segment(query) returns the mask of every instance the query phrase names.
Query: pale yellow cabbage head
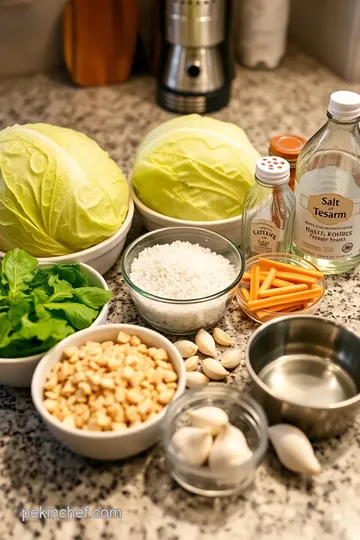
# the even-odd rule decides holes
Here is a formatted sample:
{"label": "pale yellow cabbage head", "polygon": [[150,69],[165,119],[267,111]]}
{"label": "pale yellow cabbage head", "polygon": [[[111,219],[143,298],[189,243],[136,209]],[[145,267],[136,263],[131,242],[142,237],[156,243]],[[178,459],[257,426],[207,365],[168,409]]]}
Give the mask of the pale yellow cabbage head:
{"label": "pale yellow cabbage head", "polygon": [[254,182],[254,173],[256,161],[260,157],[242,129],[233,124],[194,114],[173,119],[160,125],[148,133],[138,149],[132,176],[132,182],[136,194],[143,203],[155,211],[167,216],[185,220],[206,221],[226,219],[242,214],[243,202],[248,190]]}
{"label": "pale yellow cabbage head", "polygon": [[129,190],[127,182],[119,167],[97,143],[83,134],[74,130],[45,124],[15,125],[0,131],[0,249],[4,251],[17,247],[22,249],[35,256],[44,257],[68,254],[86,249],[99,243],[111,236],[120,228],[128,212]]}

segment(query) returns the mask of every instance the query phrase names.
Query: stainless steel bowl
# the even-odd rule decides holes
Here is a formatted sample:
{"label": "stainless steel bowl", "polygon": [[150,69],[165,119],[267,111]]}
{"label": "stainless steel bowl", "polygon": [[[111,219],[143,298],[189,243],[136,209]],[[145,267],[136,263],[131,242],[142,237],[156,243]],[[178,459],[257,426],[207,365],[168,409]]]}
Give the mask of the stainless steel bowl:
{"label": "stainless steel bowl", "polygon": [[341,433],[353,422],[356,414],[360,409],[360,339],[356,333],[333,321],[315,316],[294,315],[283,317],[267,323],[257,329],[251,337],[246,350],[246,365],[253,382],[253,394],[264,409],[271,424],[284,422],[296,425],[311,439],[325,438]]}

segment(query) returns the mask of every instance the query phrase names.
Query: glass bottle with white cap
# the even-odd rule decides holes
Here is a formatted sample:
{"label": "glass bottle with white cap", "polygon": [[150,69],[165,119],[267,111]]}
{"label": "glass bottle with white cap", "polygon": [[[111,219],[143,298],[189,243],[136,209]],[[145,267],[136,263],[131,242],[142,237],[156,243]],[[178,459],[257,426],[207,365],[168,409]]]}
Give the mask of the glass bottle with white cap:
{"label": "glass bottle with white cap", "polygon": [[329,120],[307,143],[300,154],[297,162],[295,187],[296,203],[296,214],[292,248],[293,252],[308,259],[326,273],[335,274],[349,271],[360,262],[360,134],[359,130],[360,112],[360,94],[348,91],[338,91],[331,94],[327,115]]}
{"label": "glass bottle with white cap", "polygon": [[285,159],[274,156],[267,156],[259,159],[256,164],[255,177],[256,183],[249,191],[244,201],[242,220],[242,240],[241,247],[246,258],[258,254],[274,252],[290,252],[295,210],[295,197],[288,184],[290,175],[290,165]]}

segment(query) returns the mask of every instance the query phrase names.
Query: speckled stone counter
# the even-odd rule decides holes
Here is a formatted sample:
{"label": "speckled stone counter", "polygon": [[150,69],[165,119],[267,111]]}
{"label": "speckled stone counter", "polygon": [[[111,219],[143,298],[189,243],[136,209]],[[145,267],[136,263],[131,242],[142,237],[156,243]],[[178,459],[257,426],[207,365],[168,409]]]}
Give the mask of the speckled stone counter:
{"label": "speckled stone counter", "polygon": [[[191,495],[179,488],[168,475],[159,447],[127,461],[108,464],[93,462],[75,455],[57,443],[41,422],[32,405],[29,391],[0,387],[0,540],[40,538],[59,540],[131,539],[148,540],[301,540],[360,540],[360,420],[342,437],[316,445],[316,451],[324,471],[311,481],[286,472],[270,450],[258,471],[254,488],[243,494],[229,498],[212,500]],[[10,124],[43,121],[79,129],[93,137],[106,148],[128,175],[137,145],[148,129],[172,116],[154,105],[154,81],[144,75],[123,85],[98,89],[76,89],[63,77],[40,75],[0,82],[0,128]],[[234,85],[231,105],[214,116],[241,125],[260,152],[266,152],[268,141],[273,134],[288,131],[310,136],[324,121],[328,97],[331,91],[341,88],[360,90],[360,86],[345,84],[312,60],[293,51],[276,73],[266,73],[239,69]],[[338,320],[360,332],[360,270],[351,274],[327,280],[328,290],[320,314]],[[22,508],[63,507],[118,508],[122,509],[122,519],[104,520],[46,520],[30,519],[24,524],[20,520]],[[124,286],[118,263],[106,277],[115,294],[110,313],[110,321],[142,324]],[[254,329],[253,323],[242,316],[234,302],[222,324],[234,338],[239,347],[244,349],[249,335]],[[247,375],[242,364],[230,378],[229,384],[246,385]],[[129,240],[141,233],[141,227],[136,219]]]}

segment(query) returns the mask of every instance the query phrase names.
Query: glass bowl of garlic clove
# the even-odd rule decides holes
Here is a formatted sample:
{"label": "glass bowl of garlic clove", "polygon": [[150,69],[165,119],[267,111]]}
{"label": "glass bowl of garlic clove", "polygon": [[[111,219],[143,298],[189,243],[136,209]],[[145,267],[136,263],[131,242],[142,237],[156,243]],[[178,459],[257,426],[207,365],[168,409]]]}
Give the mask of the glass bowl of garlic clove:
{"label": "glass bowl of garlic clove", "polygon": [[256,471],[267,449],[267,419],[261,406],[250,397],[235,387],[217,383],[210,383],[206,388],[189,391],[169,405],[163,423],[162,442],[170,474],[184,488],[193,493],[210,497],[227,496],[245,489],[253,483]]}

